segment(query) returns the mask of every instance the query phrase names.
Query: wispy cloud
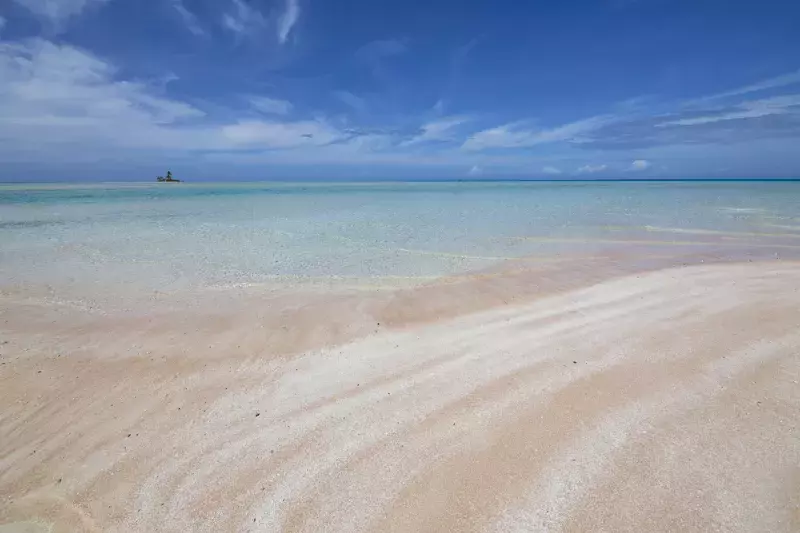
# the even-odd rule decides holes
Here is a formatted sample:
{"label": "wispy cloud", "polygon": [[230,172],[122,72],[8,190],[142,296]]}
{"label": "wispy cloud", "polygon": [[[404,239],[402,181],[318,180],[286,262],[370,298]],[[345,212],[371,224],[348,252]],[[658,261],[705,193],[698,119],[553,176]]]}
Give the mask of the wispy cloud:
{"label": "wispy cloud", "polygon": [[581,135],[595,130],[609,123],[613,117],[605,115],[588,118],[549,129],[532,130],[523,127],[524,123],[513,123],[481,131],[474,134],[464,142],[462,148],[466,150],[477,151],[495,148],[518,148],[534,146],[540,144],[567,141],[574,141],[579,140]]}
{"label": "wispy cloud", "polygon": [[0,34],[4,28],[6,24],[6,19],[2,16],[0,16]]}
{"label": "wispy cloud", "polygon": [[558,175],[562,174],[562,172],[559,168],[552,166],[546,166],[542,168],[542,173],[549,175]]}
{"label": "wispy cloud", "polygon": [[266,114],[285,115],[289,114],[293,108],[292,104],[288,101],[266,97],[254,96],[247,98],[253,107],[256,110]]}
{"label": "wispy cloud", "polygon": [[367,104],[365,100],[349,91],[340,90],[333,92],[333,96],[340,101],[357,112],[362,113],[366,112],[367,108]]}
{"label": "wispy cloud", "polygon": [[[457,153],[444,157],[439,154],[423,154],[410,159],[399,147],[404,137],[389,128],[344,130],[323,117],[307,120],[286,120],[284,115],[254,119],[250,111],[237,117],[235,109],[221,109],[218,115],[204,111],[202,101],[194,105],[169,96],[163,82],[152,84],[120,77],[121,71],[111,63],[84,50],[39,39],[17,43],[0,42],[0,151],[0,162],[37,163],[44,155],[63,163],[85,161],[87,154],[94,159],[118,160],[128,157],[142,160],[187,158],[253,164],[276,163],[297,165],[370,163],[401,165],[448,165],[461,169],[488,164],[493,158]],[[270,111],[283,111],[286,105],[256,100]],[[504,165],[515,157],[504,155],[499,165]]]}
{"label": "wispy cloud", "polygon": [[110,0],[12,0],[24,7],[41,19],[59,28],[71,18],[81,13],[86,9],[92,6],[106,3]]}
{"label": "wispy cloud", "polygon": [[[398,109],[385,110],[374,93],[334,92],[325,103],[297,101],[298,109],[330,107],[312,119],[298,120],[291,102],[246,92],[238,95],[232,108],[177,97],[178,86],[150,71],[146,80],[127,77],[130,72],[95,54],[73,46],[39,39],[0,43],[0,163],[11,161],[69,160],[77,154],[91,154],[111,158],[120,153],[142,161],[172,155],[228,157],[230,161],[280,162],[298,165],[323,162],[450,166],[452,175],[462,177],[473,169],[491,169],[491,176],[524,173],[541,176],[603,175],[636,171],[647,177],[663,174],[663,163],[705,161],[709,151],[718,155],[713,168],[719,167],[720,155],[737,154],[743,140],[769,140],[769,144],[747,146],[751,154],[761,146],[790,153],[800,136],[800,95],[786,81],[755,84],[760,87],[771,86],[766,98],[752,90],[731,96],[731,100],[718,100],[688,108],[679,101],[659,102],[656,110],[647,105],[632,105],[628,110],[612,107],[612,113],[544,128],[531,120],[476,126],[478,115],[444,115],[445,107],[427,99],[423,109],[403,108],[404,116],[397,117]],[[279,12],[267,23],[240,0],[228,0],[243,33],[266,27],[264,44],[277,51],[274,34]],[[407,50],[403,41],[375,41],[360,53],[365,60],[390,61]],[[355,111],[332,105],[334,98]],[[176,4],[173,0],[163,0],[166,11]],[[409,117],[425,117],[429,120],[409,123]],[[735,160],[725,165],[742,168]],[[292,98],[303,98],[302,90]],[[409,125],[420,126],[410,132]],[[548,149],[529,149],[541,145]]]}
{"label": "wispy cloud", "polygon": [[724,121],[747,119],[763,117],[771,115],[779,115],[793,113],[800,113],[800,94],[793,94],[742,102],[732,107],[713,114],[692,117],[669,121],[659,124],[660,127],[669,126],[692,126]]}
{"label": "wispy cloud", "polygon": [[246,28],[242,21],[231,14],[225,13],[222,18],[222,26],[228,30],[234,33],[241,35],[246,33]]}
{"label": "wispy cloud", "polygon": [[583,166],[582,166],[577,169],[577,174],[592,174],[602,172],[607,170],[608,166],[606,164],[602,164],[596,165],[588,164]]}
{"label": "wispy cloud", "polygon": [[232,32],[240,36],[254,35],[266,26],[266,19],[258,10],[251,7],[242,0],[232,0],[232,10],[223,14],[222,21],[222,26]]}
{"label": "wispy cloud", "polygon": [[477,151],[493,148],[510,148],[524,146],[528,144],[533,134],[529,131],[523,130],[518,130],[516,124],[509,124],[480,131],[474,134],[463,143],[462,148],[466,150]]}
{"label": "wispy cloud", "polygon": [[700,103],[732,97],[745,95],[766,90],[794,85],[800,85],[800,70],[791,72],[748,85],[731,90],[704,97],[690,101],[690,103]]}
{"label": "wispy cloud", "polygon": [[471,120],[467,117],[457,116],[440,119],[432,122],[427,123],[421,126],[419,133],[404,143],[406,145],[410,145],[434,141],[438,141],[451,140],[456,129],[463,124]]}
{"label": "wispy cloud", "polygon": [[279,21],[277,34],[279,42],[283,44],[286,42],[293,28],[299,19],[300,13],[299,0],[286,0],[286,5],[285,10],[281,16]]}
{"label": "wispy cloud", "polygon": [[[0,43],[0,116],[4,116],[0,131],[0,145],[5,144],[8,150],[48,146],[55,147],[86,143],[96,147],[112,145],[128,147],[170,145],[179,140],[171,127],[204,117],[205,113],[194,106],[159,95],[156,89],[139,82],[114,80],[116,69],[108,63],[79,49],[42,40],[33,40],[22,43]],[[197,136],[187,135],[186,142],[198,142]]]}
{"label": "wispy cloud", "polygon": [[196,15],[187,9],[182,0],[170,0],[170,3],[173,9],[178,13],[187,29],[193,34],[197,36],[201,36],[206,35],[206,31],[202,28]]}
{"label": "wispy cloud", "polygon": [[321,121],[276,122],[268,121],[254,121],[243,121],[222,127],[222,135],[234,144],[241,147],[270,149],[291,148],[326,145],[344,138],[342,133]]}
{"label": "wispy cloud", "polygon": [[[80,153],[97,153],[99,157],[114,154],[170,151],[174,157],[195,152],[211,153],[240,151],[263,152],[306,150],[303,154],[294,156],[295,163],[307,160],[312,150],[327,150],[319,157],[337,158],[356,157],[357,152],[375,150],[390,138],[369,134],[355,134],[343,131],[323,119],[293,121],[244,118],[225,121],[208,115],[200,108],[163,95],[163,86],[116,79],[117,68],[99,57],[77,48],[39,39],[22,43],[0,43],[0,149],[0,162],[27,157],[39,159],[43,150],[65,161]],[[291,103],[257,96],[251,103],[275,115],[290,110]],[[347,144],[348,148],[325,148]]]}
{"label": "wispy cloud", "polygon": [[[595,129],[585,132],[575,143],[576,147],[594,150],[623,150],[662,147],[717,146],[728,146],[740,143],[771,140],[776,141],[800,138],[800,70],[706,97],[683,101],[661,102],[656,106],[637,107],[627,113],[622,113]],[[758,98],[757,92],[769,90],[770,96]]]}

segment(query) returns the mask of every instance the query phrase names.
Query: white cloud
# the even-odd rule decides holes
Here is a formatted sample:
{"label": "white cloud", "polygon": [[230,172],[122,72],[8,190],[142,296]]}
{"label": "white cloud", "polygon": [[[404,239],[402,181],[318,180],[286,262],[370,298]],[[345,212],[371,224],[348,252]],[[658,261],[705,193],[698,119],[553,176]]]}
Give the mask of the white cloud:
{"label": "white cloud", "polygon": [[196,16],[185,7],[182,0],[171,0],[171,4],[173,8],[180,16],[188,30],[196,36],[202,36],[207,34],[201,26]]}
{"label": "white cloud", "polygon": [[657,125],[657,127],[676,126],[691,126],[717,122],[721,121],[730,120],[750,118],[755,118],[762,115],[752,113],[749,111],[739,111],[735,112],[727,113],[717,115],[713,115],[683,119],[665,122]]}
{"label": "white cloud", "polygon": [[409,145],[433,141],[440,141],[452,139],[453,131],[459,126],[469,121],[469,118],[456,116],[445,118],[425,124],[420,128],[420,133],[403,144]]}
{"label": "white cloud", "polygon": [[101,4],[108,2],[110,0],[13,0],[18,4],[24,7],[36,16],[49,22],[56,26],[60,26],[72,17],[78,15],[90,6]]}
{"label": "white cloud", "polygon": [[225,13],[222,18],[222,23],[223,27],[239,35],[255,34],[258,31],[266,26],[266,21],[262,14],[257,10],[251,7],[242,0],[232,0],[233,12]]}
{"label": "white cloud", "polygon": [[202,118],[205,114],[194,106],[161,96],[155,88],[138,82],[114,80],[115,70],[113,66],[90,54],[66,45],[57,45],[41,39],[20,43],[0,43],[0,114],[3,118],[0,128],[0,144],[13,153],[14,147],[76,144],[83,143],[99,146],[111,145],[132,147],[169,145],[179,140],[171,126],[179,126],[189,121]]}
{"label": "white cloud", "polygon": [[462,148],[466,150],[477,151],[489,148],[503,148],[524,146],[530,139],[532,133],[525,131],[514,131],[514,125],[505,125],[478,132],[469,137],[463,144]]}
{"label": "white cloud", "polygon": [[547,143],[579,140],[581,135],[597,129],[609,123],[611,116],[597,116],[563,125],[550,129],[536,130],[520,129],[521,123],[514,123],[485,130],[476,133],[466,140],[462,146],[464,150],[477,151],[493,148],[515,148],[528,147]]}
{"label": "white cloud", "polygon": [[283,14],[281,15],[278,26],[278,39],[281,44],[285,43],[288,37],[300,16],[299,0],[286,0],[286,8]]}
{"label": "white cloud", "polygon": [[273,98],[254,96],[249,98],[249,101],[254,108],[262,113],[280,115],[287,115],[292,111],[293,107],[291,103],[287,101]]}
{"label": "white cloud", "polygon": [[43,40],[35,40],[20,44],[0,44],[0,92],[3,96],[4,117],[24,121],[26,115],[35,114],[53,119],[60,116],[74,118],[79,116],[97,118],[102,118],[114,115],[126,115],[130,118],[143,117],[156,124],[165,124],[188,118],[203,116],[203,112],[187,104],[154,95],[144,84],[128,81],[113,81],[115,70],[113,66],[90,54],[68,45],[59,45]]}
{"label": "white cloud", "polygon": [[0,135],[0,160],[8,160],[25,156],[41,159],[44,154],[66,160],[80,154],[93,154],[97,157],[134,150],[160,151],[169,150],[177,155],[194,151],[226,151],[244,148],[265,150],[321,146],[347,139],[346,135],[321,120],[288,122],[242,120],[227,124],[218,124],[197,107],[162,95],[162,87],[115,79],[117,72],[112,65],[93,55],[79,49],[42,40],[34,40],[23,43],[0,43]]}
{"label": "white cloud", "polygon": [[482,175],[483,171],[483,169],[479,166],[476,165],[471,167],[468,173],[469,176],[474,177]]}
{"label": "white cloud", "polygon": [[[231,161],[258,159],[301,165],[319,161],[348,163],[377,162],[394,164],[450,166],[453,173],[463,176],[473,168],[491,168],[492,176],[541,170],[541,176],[606,176],[605,172],[661,170],[659,162],[680,159],[682,152],[665,153],[635,146],[628,151],[609,152],[601,145],[591,154],[572,144],[588,138],[604,139],[614,135],[639,141],[642,132],[686,133],[655,128],[652,124],[676,119],[700,123],[732,119],[731,115],[763,116],[767,114],[800,113],[800,95],[789,94],[721,107],[718,111],[696,109],[693,114],[635,117],[630,122],[638,128],[627,129],[623,115],[593,117],[547,129],[520,122],[508,124],[467,135],[476,129],[468,117],[435,115],[429,104],[421,112],[431,120],[407,135],[408,116],[387,124],[375,123],[373,114],[320,115],[319,119],[295,120],[291,102],[247,93],[238,102],[250,106],[240,111],[173,96],[179,87],[154,73],[148,81],[126,78],[126,71],[81,48],[40,40],[0,42],[0,166],[7,161],[37,160],[68,161],[80,154],[95,154],[111,159],[122,154],[141,161],[159,158],[161,153],[189,156],[225,152]],[[329,95],[364,113],[369,110],[364,99],[343,90]],[[394,44],[383,44],[378,55],[399,50]],[[177,19],[170,0],[165,9]],[[540,143],[545,150],[525,150]],[[511,148],[505,151],[488,151],[493,147]],[[609,124],[622,131],[604,131]],[[274,33],[268,30],[265,37],[272,41]],[[456,145],[435,142],[457,140]],[[468,136],[461,151],[456,147]],[[418,150],[403,149],[415,144]],[[659,161],[656,167],[646,160]],[[597,161],[610,163],[610,169]]]}
{"label": "white cloud", "polygon": [[[382,128],[371,130],[346,130],[325,119],[288,121],[278,116],[253,119],[251,110],[238,117],[233,109],[222,109],[219,116],[210,115],[203,110],[202,103],[190,104],[170,96],[163,80],[148,83],[124,78],[114,65],[91,53],[71,46],[38,39],[16,43],[0,42],[0,165],[12,162],[31,164],[51,161],[60,164],[134,160],[139,161],[190,158],[194,161],[261,165],[277,163],[289,165],[364,163],[461,168],[464,173],[474,166],[479,169],[488,164],[500,174],[510,168],[531,168],[537,161],[524,154],[478,155],[456,150],[411,156],[401,148],[402,136]],[[441,125],[428,130],[439,135],[448,128]]]}
{"label": "white cloud", "polygon": [[577,169],[577,174],[590,174],[602,172],[609,168],[604,163],[600,165],[585,165]]}
{"label": "white cloud", "polygon": [[741,102],[731,110],[720,113],[665,122],[658,125],[659,127],[674,126],[689,126],[700,125],[724,121],[757,118],[772,115],[779,115],[791,113],[800,113],[800,94],[792,94],[756,100]]}

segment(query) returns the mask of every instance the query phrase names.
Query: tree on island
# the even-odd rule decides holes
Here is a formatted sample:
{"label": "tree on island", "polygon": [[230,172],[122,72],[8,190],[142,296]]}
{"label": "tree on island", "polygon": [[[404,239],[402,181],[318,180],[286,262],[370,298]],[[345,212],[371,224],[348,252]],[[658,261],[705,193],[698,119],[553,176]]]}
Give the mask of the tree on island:
{"label": "tree on island", "polygon": [[168,169],[166,176],[166,178],[158,175],[157,180],[159,182],[179,182],[182,180],[175,179],[172,177],[172,173]]}

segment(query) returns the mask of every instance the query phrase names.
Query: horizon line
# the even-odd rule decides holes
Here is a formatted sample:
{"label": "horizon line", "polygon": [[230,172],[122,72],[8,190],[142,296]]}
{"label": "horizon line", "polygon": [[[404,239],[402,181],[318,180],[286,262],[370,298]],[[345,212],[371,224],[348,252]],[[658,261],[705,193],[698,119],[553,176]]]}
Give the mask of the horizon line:
{"label": "horizon line", "polygon": [[[218,181],[212,180],[180,180],[182,185],[191,184],[259,183],[304,183],[337,184],[392,183],[549,183],[580,183],[613,182],[645,183],[658,182],[800,182],[800,176],[789,178],[581,178],[564,178],[560,179],[546,178],[468,178],[394,179],[334,179],[300,178],[271,179],[267,180],[231,179]],[[66,184],[83,185],[104,185],[125,184],[146,185],[150,184],[161,185],[152,180],[142,181],[82,181],[74,180],[52,181],[0,181],[0,185],[62,185]]]}

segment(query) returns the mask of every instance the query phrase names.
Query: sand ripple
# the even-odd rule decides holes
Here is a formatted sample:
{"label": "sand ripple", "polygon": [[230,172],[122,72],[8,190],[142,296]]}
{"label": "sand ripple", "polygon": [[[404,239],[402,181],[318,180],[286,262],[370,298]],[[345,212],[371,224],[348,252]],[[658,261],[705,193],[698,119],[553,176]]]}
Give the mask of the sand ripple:
{"label": "sand ripple", "polygon": [[[247,320],[224,324],[200,339],[175,340],[169,323],[111,335],[87,325],[70,328],[70,353],[57,354],[66,333],[51,337],[7,322],[0,371],[0,522],[52,523],[54,531],[697,531],[798,531],[800,518],[800,264],[778,263],[683,268],[630,276],[490,310],[391,329],[381,327],[342,344],[276,356]],[[403,304],[425,306],[423,290],[416,301]],[[128,354],[137,341],[145,347]]]}

